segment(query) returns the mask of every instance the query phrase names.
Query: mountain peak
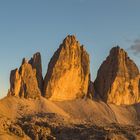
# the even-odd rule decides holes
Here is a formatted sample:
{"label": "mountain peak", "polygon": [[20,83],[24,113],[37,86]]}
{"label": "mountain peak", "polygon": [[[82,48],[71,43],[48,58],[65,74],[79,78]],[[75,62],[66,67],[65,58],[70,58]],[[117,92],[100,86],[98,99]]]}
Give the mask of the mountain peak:
{"label": "mountain peak", "polygon": [[62,45],[65,49],[69,49],[80,48],[81,47],[80,44],[77,39],[75,35],[68,35],[63,41],[61,45],[59,46],[62,47]]}
{"label": "mountain peak", "polygon": [[124,104],[132,104],[136,103],[140,101],[139,88],[139,84],[138,86],[139,80],[139,70],[135,63],[130,59],[125,51],[119,47],[115,47],[113,48],[112,48],[109,55],[106,60],[105,60],[101,66],[98,71],[97,77],[94,83],[96,92],[98,93],[105,102],[117,104],[117,105]]}
{"label": "mountain peak", "polygon": [[89,77],[90,70],[89,69],[89,56],[88,54],[79,43],[76,39],[76,37],[72,35],[71,37],[70,35],[66,37],[63,42],[60,46],[59,48],[54,54],[48,66],[48,70],[44,81],[44,96],[53,100],[70,100],[83,97],[84,96],[86,96],[88,91]]}
{"label": "mountain peak", "polygon": [[69,35],[64,39],[63,43],[65,44],[69,43],[67,44],[71,44],[77,42],[76,36],[74,35]]}
{"label": "mountain peak", "polygon": [[[20,70],[16,69],[12,71],[11,70],[10,81],[10,90],[8,94],[9,95],[20,97],[31,98],[36,98],[40,97],[41,93],[41,90],[40,90],[43,83],[42,72],[41,60],[41,56],[40,53],[36,53],[31,60],[28,61],[27,59],[23,58],[22,63],[22,64],[19,69]],[[42,78],[42,82],[41,80]]]}

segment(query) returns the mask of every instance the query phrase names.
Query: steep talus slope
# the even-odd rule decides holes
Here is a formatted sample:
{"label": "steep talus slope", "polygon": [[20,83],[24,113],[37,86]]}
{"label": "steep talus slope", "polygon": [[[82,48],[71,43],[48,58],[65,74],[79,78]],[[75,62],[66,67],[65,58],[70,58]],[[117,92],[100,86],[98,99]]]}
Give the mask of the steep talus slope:
{"label": "steep talus slope", "polygon": [[95,101],[88,99],[79,99],[70,101],[66,101],[58,102],[50,101],[44,98],[41,98],[36,100],[32,99],[28,99],[13,97],[6,97],[0,101],[0,107],[1,105],[0,111],[0,115],[3,116],[7,117],[11,119],[19,118],[23,116],[36,114],[37,113],[55,113],[69,119],[69,117],[71,121],[75,121],[75,123],[77,123],[81,121],[97,123],[108,123],[118,122],[124,124],[135,124],[139,119],[137,114],[139,114],[140,113],[139,104],[130,106],[118,106],[111,104],[108,105],[103,102],[99,101]]}
{"label": "steep talus slope", "polygon": [[[11,140],[14,140],[17,136],[20,140],[21,138],[26,140],[31,138],[35,138],[40,132],[40,130],[45,132],[42,135],[43,136],[46,132],[49,138],[50,134],[56,137],[63,140],[69,137],[80,137],[81,131],[84,139],[87,136],[87,140],[93,138],[91,137],[95,137],[95,139],[99,139],[99,134],[102,139],[106,137],[106,136],[110,137],[111,132],[114,136],[112,137],[124,137],[123,135],[127,135],[125,137],[134,137],[132,134],[140,129],[136,127],[138,127],[139,117],[136,115],[140,113],[140,105],[126,106],[118,106],[110,104],[108,105],[102,102],[93,101],[89,99],[85,100],[86,99],[79,99],[71,101],[56,102],[50,101],[44,98],[36,99],[37,100],[32,99],[28,99],[13,97],[7,97],[0,101],[0,123],[1,121],[0,130],[0,138],[3,140],[6,138],[11,137]],[[63,133],[59,133],[60,130]],[[89,136],[92,138],[88,138]],[[110,129],[110,134],[109,132]]]}
{"label": "steep talus slope", "polygon": [[48,113],[46,112],[53,113],[51,112],[58,114],[60,114],[65,117],[69,117],[70,116],[66,113],[60,108],[56,106],[53,102],[49,101],[44,98],[41,97],[41,98],[34,100],[36,99],[29,99],[14,97],[14,96],[12,97],[5,97],[4,99],[0,100],[0,107],[1,105],[0,111],[0,115],[2,115],[11,119],[13,119],[18,118],[22,116],[31,115],[37,113],[43,112]]}
{"label": "steep talus slope", "polygon": [[140,124],[138,123],[140,120],[139,115],[138,115],[140,112],[140,105],[136,104],[138,105],[128,105],[130,106],[126,105],[118,106],[111,104],[109,104],[110,107],[114,113],[115,117],[116,115],[117,121],[118,123],[123,124],[130,124],[128,125],[135,124]]}

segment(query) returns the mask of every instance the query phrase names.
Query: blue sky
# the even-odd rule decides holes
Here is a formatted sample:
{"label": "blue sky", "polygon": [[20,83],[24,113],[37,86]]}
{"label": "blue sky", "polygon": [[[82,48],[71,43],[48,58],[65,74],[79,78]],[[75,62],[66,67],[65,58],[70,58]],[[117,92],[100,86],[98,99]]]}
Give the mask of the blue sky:
{"label": "blue sky", "polygon": [[0,3],[0,70],[0,97],[4,97],[6,94],[9,87],[9,75],[11,70],[15,68],[20,66],[23,57],[31,58],[32,54],[38,51],[41,52],[43,61],[43,73],[45,74],[47,70],[47,65],[50,59],[54,52],[59,46],[63,39],[69,34],[75,34],[80,43],[85,45],[85,47],[90,54],[91,62],[91,67],[92,79],[95,79],[97,71],[102,62],[106,57],[113,46],[118,45],[128,51],[131,58],[140,66],[139,53],[133,53],[130,48],[135,48],[135,42],[138,49],[140,43],[136,40],[140,40],[140,0],[1,0]]}

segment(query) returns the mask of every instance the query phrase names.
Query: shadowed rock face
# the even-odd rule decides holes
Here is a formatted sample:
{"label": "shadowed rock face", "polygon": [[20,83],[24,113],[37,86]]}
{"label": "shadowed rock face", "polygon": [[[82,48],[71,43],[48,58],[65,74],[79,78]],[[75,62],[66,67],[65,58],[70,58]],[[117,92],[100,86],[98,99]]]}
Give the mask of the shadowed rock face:
{"label": "shadowed rock face", "polygon": [[109,103],[113,103],[118,105],[123,104],[132,104],[136,103],[140,101],[139,82],[140,77],[139,72],[139,71],[136,65],[128,56],[126,52],[118,47],[114,47],[110,52],[110,54],[100,67],[98,72],[97,77],[94,83],[96,93],[100,95],[100,96],[105,102]]}
{"label": "shadowed rock face", "polygon": [[[19,70],[18,69],[11,71],[10,80],[10,88],[9,95],[20,97],[31,98],[38,98],[41,94],[41,90],[43,82],[42,76],[41,59],[40,54],[35,54],[32,59],[29,62],[26,60],[24,58],[21,66]],[[42,82],[41,80],[42,78]]]}
{"label": "shadowed rock face", "polygon": [[80,45],[75,36],[67,36],[62,43],[59,48],[54,54],[48,66],[48,70],[44,81],[44,95],[45,97],[50,99],[51,100],[55,100],[59,101],[64,100],[70,100],[83,97],[87,95],[88,88],[90,68],[89,67],[89,56],[85,50],[83,46]]}
{"label": "shadowed rock face", "polygon": [[37,53],[33,55],[33,56],[29,62],[32,66],[32,68],[36,70],[36,74],[38,85],[38,86],[40,89],[41,92],[43,88],[43,82],[42,69],[42,62],[41,64],[42,60],[41,62],[41,57],[40,53]]}

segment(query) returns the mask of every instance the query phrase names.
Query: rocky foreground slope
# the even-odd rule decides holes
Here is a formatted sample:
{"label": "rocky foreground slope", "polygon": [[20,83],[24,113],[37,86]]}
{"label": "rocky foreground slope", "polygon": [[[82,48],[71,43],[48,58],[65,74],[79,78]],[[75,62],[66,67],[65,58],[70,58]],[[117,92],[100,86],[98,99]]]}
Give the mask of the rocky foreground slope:
{"label": "rocky foreground slope", "polygon": [[139,104],[128,106],[117,106],[112,104],[108,104],[108,105],[101,101],[94,101],[90,99],[80,99],[69,101],[64,101],[58,102],[50,101],[42,97],[39,99],[28,99],[13,97],[6,97],[0,101],[0,139],[3,140],[32,140],[52,140],[56,139],[61,140],[112,140],[140,140],[140,128],[139,124],[140,118],[140,106]]}
{"label": "rocky foreground slope", "polygon": [[68,35],[64,40],[58,49],[54,54],[49,63],[45,78],[43,80],[42,71],[41,57],[40,53],[36,53],[30,60],[23,59],[22,63],[19,69],[11,70],[10,81],[10,88],[8,94],[9,95],[0,101],[0,140],[17,140],[15,139],[24,140],[52,140],[56,139],[61,140],[130,140],[140,139],[140,127],[139,123],[140,119],[140,75],[139,70],[135,63],[130,59],[125,51],[118,47],[112,48],[109,55],[99,69],[96,80],[93,82],[90,78],[90,63],[89,56],[84,47],[77,40],[75,36]]}

